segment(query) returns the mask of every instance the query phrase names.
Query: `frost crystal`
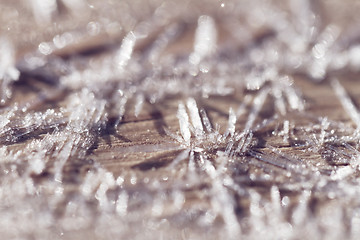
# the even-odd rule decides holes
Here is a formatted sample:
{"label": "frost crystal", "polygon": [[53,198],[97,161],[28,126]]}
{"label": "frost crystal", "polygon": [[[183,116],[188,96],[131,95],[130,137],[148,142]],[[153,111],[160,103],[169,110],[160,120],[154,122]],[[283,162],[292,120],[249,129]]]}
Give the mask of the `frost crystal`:
{"label": "frost crystal", "polygon": [[18,80],[20,74],[18,70],[16,69],[15,64],[15,55],[14,48],[7,38],[0,38],[0,78],[0,103],[3,105],[10,98],[12,93],[11,88],[11,86],[12,82]]}
{"label": "frost crystal", "polygon": [[196,135],[201,135],[203,131],[203,128],[201,120],[199,115],[199,111],[196,104],[195,100],[193,98],[189,98],[187,101],[187,108],[189,109],[191,121],[193,126],[194,126]]}
{"label": "frost crystal", "polygon": [[343,87],[339,82],[338,80],[334,79],[333,79],[331,83],[332,86],[336,95],[341,103],[343,107],[346,111],[347,113],[358,127],[360,127],[360,115],[358,111]]}
{"label": "frost crystal", "polygon": [[195,34],[194,51],[190,56],[189,60],[191,64],[197,65],[206,57],[207,57],[212,53],[214,53],[216,45],[217,35],[216,29],[214,21],[211,17],[207,16],[201,16],[198,20],[198,26]]}
{"label": "frost crystal", "polygon": [[136,37],[133,32],[130,32],[123,40],[121,47],[118,51],[115,61],[117,62],[119,67],[122,68],[126,66],[131,57],[135,43],[136,39]]}
{"label": "frost crystal", "polygon": [[3,239],[291,239],[359,239],[360,207],[359,175],[360,167],[360,122],[358,84],[360,61],[358,4],[335,1],[314,1],[292,0],[288,2],[271,1],[217,0],[179,1],[174,0],[124,1],[47,0],[15,1],[5,0],[0,3],[0,135],[0,233]]}
{"label": "frost crystal", "polygon": [[177,116],[179,120],[180,130],[182,136],[185,141],[185,143],[189,144],[191,136],[190,130],[189,127],[189,118],[184,106],[181,102],[178,107],[178,109]]}

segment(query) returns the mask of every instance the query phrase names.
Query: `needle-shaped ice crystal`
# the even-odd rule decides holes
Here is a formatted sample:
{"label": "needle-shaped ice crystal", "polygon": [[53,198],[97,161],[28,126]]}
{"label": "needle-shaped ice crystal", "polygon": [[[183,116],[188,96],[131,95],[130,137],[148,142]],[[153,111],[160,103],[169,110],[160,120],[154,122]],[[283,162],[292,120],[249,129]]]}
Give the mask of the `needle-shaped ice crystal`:
{"label": "needle-shaped ice crystal", "polygon": [[337,79],[332,79],[331,84],[332,87],[341,104],[354,123],[356,124],[359,129],[360,126],[360,115],[357,109],[349,96],[344,88]]}
{"label": "needle-shaped ice crystal", "polygon": [[225,136],[229,135],[229,133],[231,137],[234,136],[235,130],[235,126],[237,118],[235,113],[231,107],[229,110],[229,115],[228,124],[227,133],[226,131]]}
{"label": "needle-shaped ice crystal", "polygon": [[186,111],[185,106],[181,103],[179,103],[178,107],[177,116],[178,120],[179,118],[180,132],[182,136],[185,141],[185,143],[189,144],[190,142],[191,134],[190,130],[189,117]]}
{"label": "needle-shaped ice crystal", "polygon": [[116,212],[121,216],[125,216],[127,213],[128,204],[129,196],[126,192],[127,191],[122,191],[119,195],[117,200],[116,203]]}
{"label": "needle-shaped ice crystal", "polygon": [[269,91],[269,89],[264,89],[259,92],[259,94],[254,98],[253,102],[253,106],[250,113],[244,129],[244,132],[248,132],[252,127],[262,108],[268,95]]}
{"label": "needle-shaped ice crystal", "polygon": [[33,13],[38,24],[47,24],[51,23],[52,18],[58,9],[57,1],[55,0],[32,0],[29,2],[31,2],[33,10]]}
{"label": "needle-shaped ice crystal", "polygon": [[125,37],[122,42],[121,46],[117,53],[116,60],[116,64],[121,68],[125,67],[130,59],[133,52],[136,41],[136,37],[134,33],[133,32],[129,32]]}
{"label": "needle-shaped ice crystal", "polygon": [[203,131],[203,126],[200,117],[198,108],[196,102],[193,98],[188,98],[186,105],[188,109],[190,114],[190,118],[193,126],[195,130],[195,134],[199,136],[200,135],[201,135]]}
{"label": "needle-shaped ice crystal", "polygon": [[138,117],[142,109],[144,102],[145,101],[144,96],[143,94],[139,94],[136,98],[135,109],[135,113],[134,113],[136,117]]}
{"label": "needle-shaped ice crystal", "polygon": [[207,132],[211,132],[212,130],[212,126],[210,121],[207,115],[205,110],[204,109],[200,109],[200,114],[205,128]]}
{"label": "needle-shaped ice crystal", "polygon": [[194,51],[190,56],[189,60],[191,64],[197,65],[206,57],[213,53],[215,51],[217,38],[217,33],[216,26],[214,20],[209,16],[204,16],[206,15],[202,16],[198,19],[198,26],[196,30],[195,37],[194,47]]}
{"label": "needle-shaped ice crystal", "polygon": [[0,38],[0,98],[1,104],[4,104],[8,98],[10,98],[12,93],[11,88],[11,83],[14,81],[18,80],[20,73],[16,68],[15,65],[15,52],[14,48],[7,38]]}

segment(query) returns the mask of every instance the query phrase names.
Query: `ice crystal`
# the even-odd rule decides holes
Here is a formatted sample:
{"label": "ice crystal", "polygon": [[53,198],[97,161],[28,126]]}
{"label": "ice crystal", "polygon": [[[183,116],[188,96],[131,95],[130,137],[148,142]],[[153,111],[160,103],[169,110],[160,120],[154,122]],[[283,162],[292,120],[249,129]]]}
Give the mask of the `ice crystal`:
{"label": "ice crystal", "polygon": [[0,3],[0,95],[0,233],[4,239],[235,239],[298,239],[359,238],[359,222],[360,120],[356,82],[350,79],[358,77],[360,65],[357,20],[358,5],[353,2],[350,7],[335,1],[307,1],[295,0],[281,4],[277,1],[205,0],[186,2],[171,0],[128,1],[68,0],[31,0],[23,4],[6,1]]}
{"label": "ice crystal", "polygon": [[[208,57],[213,53],[215,52],[216,44],[217,37],[216,28],[214,21],[211,17],[207,16],[201,16],[198,20],[198,26],[195,34],[194,49],[193,53],[189,56],[189,62],[192,64],[196,66],[200,64],[204,58]],[[202,71],[209,71],[202,68]]]}
{"label": "ice crystal", "polygon": [[12,82],[18,80],[20,74],[18,70],[16,69],[15,64],[15,52],[14,48],[10,42],[10,40],[5,38],[1,38],[0,41],[0,53],[1,51],[0,60],[0,79],[1,83],[0,96],[0,101],[2,105],[10,98],[12,93],[11,88],[11,86]]}
{"label": "ice crystal", "polygon": [[357,126],[359,127],[360,121],[360,115],[358,111],[343,87],[339,82],[338,80],[334,79],[333,79],[331,83],[335,93],[341,103],[343,107]]}

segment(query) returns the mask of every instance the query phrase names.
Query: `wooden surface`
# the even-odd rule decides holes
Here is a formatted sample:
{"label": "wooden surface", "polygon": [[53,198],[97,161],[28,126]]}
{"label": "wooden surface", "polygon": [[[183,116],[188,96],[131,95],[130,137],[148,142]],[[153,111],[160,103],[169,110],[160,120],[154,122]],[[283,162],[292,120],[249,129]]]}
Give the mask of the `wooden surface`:
{"label": "wooden surface", "polygon": [[[234,157],[226,167],[227,174],[247,193],[230,189],[234,202],[234,211],[245,234],[251,227],[247,219],[251,214],[251,192],[259,193],[262,199],[271,200],[271,192],[274,186],[279,189],[279,197],[290,202],[284,209],[285,221],[291,222],[294,210],[300,205],[302,197],[307,190],[311,192],[308,206],[311,218],[323,217],[327,207],[340,208],[344,212],[352,210],[340,197],[333,197],[331,187],[326,188],[315,182],[313,175],[320,176],[327,180],[329,185],[347,183],[356,185],[359,173],[356,169],[344,182],[331,178],[337,171],[350,165],[355,153],[338,143],[319,143],[323,121],[329,122],[331,131],[327,131],[327,138],[349,136],[356,131],[356,125],[342,106],[331,85],[331,81],[335,76],[348,93],[356,107],[360,110],[360,94],[359,73],[351,73],[347,69],[331,73],[322,81],[318,83],[304,74],[291,74],[294,80],[292,85],[300,94],[305,105],[304,111],[292,110],[287,105],[287,112],[282,115],[275,106],[273,93],[267,96],[265,103],[255,121],[254,126],[262,124],[265,119],[270,120],[263,127],[255,131],[250,150]],[[135,204],[129,203],[129,209],[136,213],[137,208],[147,204],[145,199],[157,196],[156,183],[160,181],[161,193],[167,194],[177,188],[184,194],[185,202],[182,210],[177,212],[168,203],[164,203],[164,211],[161,217],[170,220],[192,208],[204,212],[212,208],[210,196],[213,180],[206,175],[201,167],[197,170],[204,179],[197,184],[186,185],[188,158],[173,166],[174,161],[187,147],[172,136],[181,134],[177,114],[179,103],[184,103],[190,95],[195,99],[198,107],[206,112],[213,127],[223,134],[227,129],[230,108],[237,110],[250,96],[251,102],[246,105],[244,113],[236,120],[236,132],[242,132],[252,110],[251,103],[259,91],[245,89],[242,76],[235,76],[239,78],[239,84],[233,82],[234,93],[224,96],[195,96],[188,93],[170,94],[159,100],[154,104],[147,100],[139,114],[135,115],[135,97],[130,99],[122,119],[117,126],[117,109],[112,109],[112,105],[107,106],[108,115],[105,126],[99,132],[95,131],[88,143],[92,146],[87,150],[85,156],[74,155],[67,160],[63,172],[62,185],[65,197],[52,210],[59,219],[63,219],[73,196],[80,196],[80,188],[88,175],[104,170],[112,174],[114,179],[123,178],[124,183],[109,189],[108,194],[109,202],[117,202],[116,198],[122,190],[128,191],[130,197],[134,198]],[[67,116],[52,119],[55,124],[37,127],[32,132],[24,128],[16,128],[26,116],[27,113],[44,112],[49,109],[59,112],[69,104],[70,96],[81,90],[61,86],[58,82],[61,73],[51,68],[57,60],[79,63],[83,60],[86,65],[91,57],[100,62],[118,48],[125,34],[123,31],[88,38],[52,53],[47,59],[51,69],[42,68],[32,72],[21,68],[21,77],[12,87],[13,95],[8,104],[0,109],[2,114],[17,105],[16,117],[10,125],[15,129],[0,136],[0,141],[9,151],[26,153],[26,146],[36,139],[43,140],[47,135],[64,129],[68,123]],[[274,32],[261,28],[253,32],[250,41],[239,42],[226,25],[231,18],[222,18],[218,11],[208,11],[213,14],[217,24],[219,36],[219,49],[225,57],[244,53],[253,47],[274,36]],[[197,16],[189,20],[180,22],[181,32],[179,38],[168,46],[163,54],[173,54],[181,57],[188,56],[192,50]],[[56,157],[51,157],[47,163],[45,170],[40,174],[31,173],[31,177],[40,189],[48,184],[55,186]],[[164,28],[151,33],[149,37],[138,41],[135,47],[134,56],[145,56],[153,41]],[[97,186],[90,198],[83,197],[95,220],[108,209],[103,211],[95,193],[100,186]],[[215,147],[204,148],[204,153],[216,166],[219,153],[225,151],[227,143],[222,142]],[[35,43],[26,44],[22,43],[18,46],[17,60],[20,67],[26,53],[34,54],[37,47]],[[92,235],[92,223],[67,238],[77,236],[81,239],[98,239]],[[173,220],[173,228],[181,232],[193,223]],[[149,206],[143,209],[140,218],[153,217]],[[45,40],[56,33],[44,31],[41,37]],[[285,121],[289,122],[290,129],[289,134],[283,132]],[[223,220],[216,218],[214,226],[221,225]],[[53,193],[45,193],[43,199],[50,199]],[[359,143],[349,141],[351,146],[357,148]],[[348,219],[344,223],[345,228],[351,228]],[[129,235],[121,235],[128,236],[135,232],[129,228]],[[144,63],[144,69],[149,68],[149,64]],[[18,171],[25,175],[20,166]],[[19,137],[12,139],[8,138],[15,135]],[[107,91],[111,92],[111,82]],[[136,195],[140,196],[140,200],[136,199]],[[117,216],[111,220],[118,220]]]}
{"label": "wooden surface", "polygon": [[[169,97],[154,105],[147,102],[138,117],[134,116],[134,106],[130,104],[126,107],[129,109],[117,128],[113,128],[114,118],[110,118],[109,125],[102,133],[91,148],[86,158],[101,165],[111,172],[116,176],[127,171],[126,169],[133,171],[143,172],[144,176],[149,175],[165,174],[169,171],[166,167],[183,149],[174,138],[166,134],[166,130],[179,135],[179,124],[176,114],[179,103],[184,102],[184,97]],[[323,159],[319,154],[302,151],[301,142],[298,147],[294,147],[294,143],[284,141],[282,136],[275,134],[282,130],[283,120],[287,120],[301,132],[302,127],[320,124],[321,118],[326,117],[330,121],[342,123],[348,126],[355,126],[343,108],[330,85],[328,79],[321,83],[314,83],[298,75],[295,80],[294,84],[302,94],[306,108],[304,114],[296,111],[290,112],[283,116],[276,113],[272,97],[270,95],[255,123],[260,123],[263,119],[277,114],[277,119],[264,130],[256,135],[258,142],[254,148],[269,153],[268,145],[280,149],[284,154],[295,155],[307,162],[315,165],[320,163],[326,170],[334,167]],[[243,101],[245,95],[255,95],[255,92],[245,92],[234,95],[223,97],[197,98],[198,106],[206,111],[213,125],[218,124],[221,133],[225,132],[227,125],[229,108],[237,109]],[[44,85],[46,90],[40,91],[49,93],[49,103],[42,102],[40,106],[36,106],[36,90],[32,89],[24,82],[18,82],[14,89],[14,102],[19,99],[18,104],[34,103],[36,110],[54,107],[52,98],[62,94],[50,86]],[[341,82],[353,99],[355,104],[360,102],[360,88],[355,76],[345,76],[340,76]],[[32,140],[33,136],[26,136],[15,144],[8,146],[12,149],[20,149]],[[250,109],[248,108],[246,113],[237,121],[236,129],[241,131],[244,127]],[[75,164],[76,172],[87,173],[88,165],[83,166]],[[34,133],[41,139],[45,133],[40,130]],[[50,94],[53,90],[56,94]]]}

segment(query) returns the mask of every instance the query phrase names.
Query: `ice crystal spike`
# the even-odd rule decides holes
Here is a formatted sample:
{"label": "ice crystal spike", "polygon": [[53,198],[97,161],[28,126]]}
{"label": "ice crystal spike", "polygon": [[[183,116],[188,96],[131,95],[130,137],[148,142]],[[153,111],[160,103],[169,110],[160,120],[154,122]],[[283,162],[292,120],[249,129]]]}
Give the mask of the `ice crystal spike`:
{"label": "ice crystal spike", "polygon": [[[118,125],[122,119],[125,113],[125,107],[128,101],[128,96],[124,95],[123,94],[121,90],[119,90],[116,95],[116,96],[120,96],[120,99],[118,100],[118,104],[117,108],[118,116],[117,115],[118,119],[116,121],[115,126],[119,126]],[[135,114],[138,112],[136,110]],[[137,110],[139,109],[135,109]]]}
{"label": "ice crystal spike", "polygon": [[319,37],[318,43],[316,43],[312,49],[312,55],[314,59],[314,61],[310,67],[310,75],[315,79],[319,81],[320,80],[324,79],[330,60],[327,57],[329,50],[329,49],[334,43],[340,32],[339,28],[333,25],[329,25],[322,33]]}
{"label": "ice crystal spike", "polygon": [[174,23],[165,30],[155,41],[149,53],[149,61],[153,64],[157,63],[162,53],[170,43],[176,40],[176,37],[179,37],[180,33],[183,32],[183,28],[184,28],[183,24],[178,23]]}
{"label": "ice crystal spike", "polygon": [[246,131],[242,136],[238,144],[238,146],[236,150],[234,151],[237,153],[245,153],[247,151],[250,144],[252,140],[253,134],[252,132],[247,133]]}
{"label": "ice crystal spike", "polygon": [[246,95],[244,98],[243,102],[239,107],[236,112],[236,116],[237,118],[244,114],[246,110],[246,108],[250,103],[252,99],[252,98],[250,95]]}
{"label": "ice crystal spike", "polygon": [[116,60],[117,63],[120,68],[121,68],[125,67],[130,59],[135,45],[136,39],[136,37],[134,33],[133,32],[129,32],[125,37],[122,42],[121,46],[117,53]]}
{"label": "ice crystal spike", "polygon": [[355,71],[359,71],[360,67],[360,45],[355,45],[349,49],[348,56],[350,67]]}
{"label": "ice crystal spike", "polygon": [[289,127],[290,125],[288,120],[285,120],[283,124],[283,141],[286,142],[288,141],[289,137],[289,129],[290,129]]}
{"label": "ice crystal spike", "polygon": [[274,212],[277,214],[275,215],[280,215],[281,213],[280,198],[280,194],[279,190],[276,186],[272,186],[270,191],[273,208]]}
{"label": "ice crystal spike", "polygon": [[1,51],[0,58],[0,102],[2,105],[11,97],[12,93],[11,86],[13,81],[14,81],[18,80],[20,73],[16,68],[15,65],[15,55],[14,48],[7,38],[0,38],[0,53]]}
{"label": "ice crystal spike", "polygon": [[295,210],[294,211],[292,217],[292,222],[296,225],[303,224],[306,219],[306,215],[308,214],[307,203],[308,202],[311,195],[311,192],[307,191],[304,191],[300,197],[299,203]]}
{"label": "ice crystal spike", "polygon": [[205,58],[214,52],[216,47],[217,36],[217,32],[214,20],[209,16],[201,16],[198,20],[198,26],[196,30],[194,45],[194,51],[190,56],[189,60],[191,64],[197,65]]}
{"label": "ice crystal spike", "polygon": [[337,79],[332,79],[331,84],[332,87],[341,104],[349,116],[355,124],[359,127],[360,127],[360,115],[358,111],[352,101],[344,88],[339,82]]}
{"label": "ice crystal spike", "polygon": [[290,108],[294,110],[303,111],[305,108],[303,101],[303,100],[294,87],[290,86],[289,82],[292,80],[288,78],[290,77],[284,77],[285,82],[286,82],[289,84],[284,91],[288,102],[289,102]]}
{"label": "ice crystal spike", "polygon": [[190,113],[190,118],[193,126],[195,130],[195,134],[197,135],[201,135],[203,131],[203,126],[200,117],[198,108],[196,102],[193,98],[189,98],[187,101],[187,107]]}
{"label": "ice crystal spike", "polygon": [[253,103],[253,107],[250,113],[244,129],[244,132],[248,132],[252,128],[255,121],[258,116],[259,112],[260,112],[265,101],[267,97],[269,90],[270,89],[264,89],[254,98]]}
{"label": "ice crystal spike", "polygon": [[181,103],[179,103],[178,107],[177,116],[178,120],[179,118],[180,132],[186,144],[189,144],[190,142],[191,134],[190,129],[189,118],[184,105]]}
{"label": "ice crystal spike", "polygon": [[204,109],[200,109],[200,114],[204,125],[207,132],[211,132],[212,130],[212,126],[210,121]]}
{"label": "ice crystal spike", "polygon": [[272,92],[275,98],[275,106],[280,113],[281,115],[285,115],[286,111],[286,107],[284,99],[282,93],[281,88],[280,90],[277,86],[276,88],[272,89]]}
{"label": "ice crystal spike", "polygon": [[33,13],[38,24],[50,24],[52,19],[58,8],[56,0],[32,0],[29,2],[31,2],[33,10]]}
{"label": "ice crystal spike", "polygon": [[330,46],[332,45],[338,36],[340,32],[340,30],[338,27],[331,25],[330,25],[326,27],[326,28],[323,32],[319,37],[319,41],[312,49],[312,53],[314,58],[319,59],[323,58],[325,55]]}
{"label": "ice crystal spike", "polygon": [[189,156],[190,150],[186,149],[188,150],[185,150],[178,155],[174,160],[169,167],[170,169],[174,169],[174,167],[182,161],[186,159]]}
{"label": "ice crystal spike", "polygon": [[140,94],[136,97],[135,112],[135,116],[138,117],[142,109],[144,102],[144,96],[141,94]]}
{"label": "ice crystal spike", "polygon": [[229,111],[228,127],[227,131],[225,135],[226,137],[229,133],[231,135],[229,136],[233,136],[235,132],[235,129],[236,119],[237,121],[236,116],[232,108],[230,108]]}

